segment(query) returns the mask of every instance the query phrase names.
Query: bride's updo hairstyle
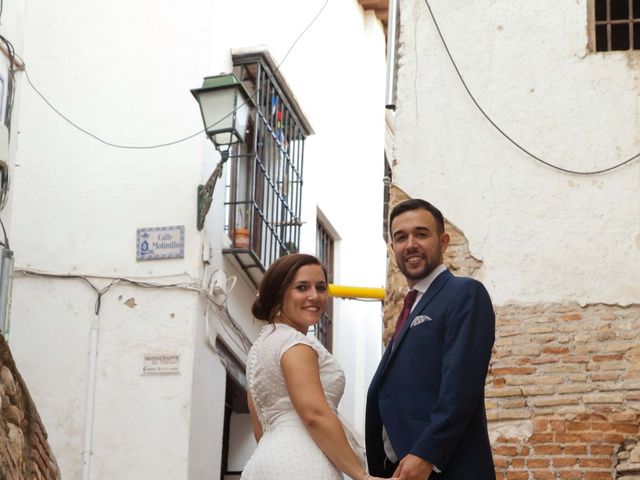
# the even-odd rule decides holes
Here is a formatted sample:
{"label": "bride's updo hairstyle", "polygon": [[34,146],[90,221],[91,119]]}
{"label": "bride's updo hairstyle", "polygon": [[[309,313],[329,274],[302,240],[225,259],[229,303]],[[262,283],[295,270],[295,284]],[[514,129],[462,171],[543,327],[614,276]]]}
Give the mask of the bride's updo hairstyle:
{"label": "bride's updo hairstyle", "polygon": [[268,268],[258,288],[258,294],[252,306],[252,312],[256,319],[268,321],[270,324],[282,307],[284,293],[291,284],[298,270],[302,267],[308,265],[317,265],[321,267],[324,273],[325,281],[327,280],[327,273],[326,269],[316,257],[312,255],[295,253],[280,257]]}

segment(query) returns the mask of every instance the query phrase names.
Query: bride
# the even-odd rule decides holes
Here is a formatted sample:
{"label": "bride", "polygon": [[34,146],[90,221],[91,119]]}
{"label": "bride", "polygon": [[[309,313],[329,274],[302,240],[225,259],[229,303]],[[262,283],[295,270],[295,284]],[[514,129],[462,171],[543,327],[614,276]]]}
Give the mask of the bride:
{"label": "bride", "polygon": [[345,380],[344,373],[332,356],[317,340],[306,335],[309,327],[321,319],[327,300],[327,272],[316,257],[304,254],[292,254],[280,258],[273,263],[263,278],[252,311],[256,318],[267,321],[249,353],[247,364],[248,400],[254,432],[258,445],[241,476],[241,480],[343,480],[342,472],[355,480],[376,480],[367,474],[363,448],[350,429],[339,419],[337,408],[344,390]]}

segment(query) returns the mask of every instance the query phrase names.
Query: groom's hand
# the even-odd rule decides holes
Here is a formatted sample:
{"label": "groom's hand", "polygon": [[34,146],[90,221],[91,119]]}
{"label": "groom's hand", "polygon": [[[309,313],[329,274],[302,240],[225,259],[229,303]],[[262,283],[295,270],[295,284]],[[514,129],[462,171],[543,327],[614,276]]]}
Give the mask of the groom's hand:
{"label": "groom's hand", "polygon": [[430,476],[433,469],[433,465],[420,457],[411,454],[407,454],[400,462],[393,475],[393,477],[398,477],[403,480],[427,480]]}

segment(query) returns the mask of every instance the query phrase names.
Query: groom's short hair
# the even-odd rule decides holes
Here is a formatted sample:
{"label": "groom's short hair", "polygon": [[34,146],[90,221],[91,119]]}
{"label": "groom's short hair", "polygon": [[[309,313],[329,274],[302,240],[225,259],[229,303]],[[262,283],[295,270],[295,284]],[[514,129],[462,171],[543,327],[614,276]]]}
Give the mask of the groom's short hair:
{"label": "groom's short hair", "polygon": [[422,209],[428,211],[435,218],[439,235],[443,234],[445,230],[443,215],[439,209],[425,200],[415,198],[417,199],[412,199],[406,200],[396,205],[392,210],[389,217],[389,229],[391,234],[391,229],[394,218],[403,213],[413,210]]}

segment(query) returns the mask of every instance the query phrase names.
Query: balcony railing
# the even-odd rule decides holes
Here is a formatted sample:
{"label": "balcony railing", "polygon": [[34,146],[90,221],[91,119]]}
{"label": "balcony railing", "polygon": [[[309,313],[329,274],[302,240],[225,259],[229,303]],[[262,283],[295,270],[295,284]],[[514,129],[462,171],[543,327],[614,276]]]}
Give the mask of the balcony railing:
{"label": "balcony railing", "polygon": [[304,141],[312,131],[289,90],[270,57],[265,51],[233,54],[234,72],[253,97],[256,108],[252,110],[245,143],[234,148],[229,157],[230,166],[227,177],[225,228],[231,241],[231,246],[223,250],[224,254],[232,256],[256,286],[259,282],[265,269],[280,256],[298,251],[300,239],[302,186],[303,176]]}

